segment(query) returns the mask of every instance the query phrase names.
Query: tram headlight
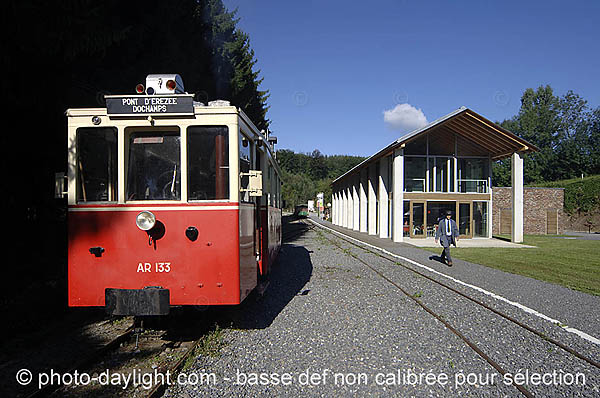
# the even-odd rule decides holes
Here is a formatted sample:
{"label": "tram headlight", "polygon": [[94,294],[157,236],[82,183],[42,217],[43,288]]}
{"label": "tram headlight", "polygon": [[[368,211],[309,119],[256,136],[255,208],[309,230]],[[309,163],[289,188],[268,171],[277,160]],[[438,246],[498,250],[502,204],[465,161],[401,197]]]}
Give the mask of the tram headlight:
{"label": "tram headlight", "polygon": [[144,231],[148,231],[153,228],[156,222],[156,219],[152,212],[147,211],[143,211],[137,215],[136,220],[136,224],[138,228]]}

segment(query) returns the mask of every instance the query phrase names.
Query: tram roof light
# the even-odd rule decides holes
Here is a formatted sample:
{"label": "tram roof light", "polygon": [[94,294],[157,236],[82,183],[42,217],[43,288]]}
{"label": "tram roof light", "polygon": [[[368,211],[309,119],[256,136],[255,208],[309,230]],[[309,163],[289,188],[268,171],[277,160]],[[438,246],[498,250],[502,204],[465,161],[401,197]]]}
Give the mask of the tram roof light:
{"label": "tram roof light", "polygon": [[185,92],[184,88],[183,81],[180,75],[176,74],[151,74],[146,77],[147,94],[155,94],[159,95],[170,94],[181,94]]}

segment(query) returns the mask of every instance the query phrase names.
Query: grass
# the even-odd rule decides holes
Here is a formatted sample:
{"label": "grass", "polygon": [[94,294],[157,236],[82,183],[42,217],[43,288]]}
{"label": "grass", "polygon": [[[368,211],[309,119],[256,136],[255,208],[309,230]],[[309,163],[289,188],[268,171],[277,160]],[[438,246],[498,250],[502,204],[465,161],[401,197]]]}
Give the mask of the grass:
{"label": "grass", "polygon": [[[560,285],[594,295],[600,295],[600,241],[573,239],[563,239],[559,236],[537,235],[525,235],[523,244],[535,246],[537,248],[452,248],[452,256],[466,261],[541,280]],[[426,249],[436,253],[440,251],[439,249]]]}

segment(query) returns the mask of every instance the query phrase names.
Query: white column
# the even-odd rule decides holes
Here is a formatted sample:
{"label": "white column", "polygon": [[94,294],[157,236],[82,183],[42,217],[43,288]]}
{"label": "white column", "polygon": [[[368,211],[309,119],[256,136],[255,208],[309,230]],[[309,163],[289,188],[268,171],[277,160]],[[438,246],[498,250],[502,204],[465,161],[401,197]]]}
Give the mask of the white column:
{"label": "white column", "polygon": [[337,196],[337,188],[335,187],[333,188],[332,199],[332,223],[337,226],[337,218],[338,214],[337,203],[338,205]]}
{"label": "white column", "polygon": [[347,207],[348,219],[347,228],[352,229],[353,227],[353,205],[352,186],[351,181],[350,179],[346,188],[348,197],[348,203]]}
{"label": "white column", "polygon": [[339,225],[338,226],[341,224],[340,217],[341,212],[340,211],[341,204],[341,200],[340,196],[339,187],[336,187],[336,191],[335,195],[336,199],[336,214],[335,225]]}
{"label": "white column", "polygon": [[353,204],[353,230],[359,231],[360,227],[360,214],[359,210],[360,210],[359,186],[360,178],[360,174],[353,176],[352,182]]}
{"label": "white column", "polygon": [[429,192],[430,190],[429,186],[430,182],[430,169],[429,165],[431,161],[432,163],[434,160],[429,158],[429,156],[427,156],[426,159],[426,174],[425,183],[424,192]]}
{"label": "white column", "polygon": [[335,201],[335,187],[332,187],[332,191],[331,204],[332,204],[331,211],[331,222],[334,226],[335,224]]}
{"label": "white column", "polygon": [[343,198],[341,188],[341,186],[338,186],[337,198],[338,196],[337,205],[338,212],[337,219],[337,224],[338,226],[342,226],[343,220]]}
{"label": "white column", "polygon": [[403,201],[404,179],[404,149],[399,149],[394,152],[393,171],[394,175],[393,180],[393,242],[403,242],[403,218],[404,210]]}
{"label": "white column", "polygon": [[446,175],[447,181],[447,191],[445,192],[452,192],[453,190],[453,188],[451,184],[452,183],[451,178],[451,166],[452,168],[451,162],[451,158],[448,158],[447,161]]}
{"label": "white column", "polygon": [[344,182],[341,188],[342,202],[342,213],[341,211],[342,221],[341,226],[343,227],[347,227],[347,221],[348,223],[347,214],[347,198],[345,186]]}
{"label": "white column", "polygon": [[376,204],[376,190],[375,192],[377,177],[375,164],[371,164],[368,168],[368,235],[377,235]]}
{"label": "white column", "polygon": [[362,169],[359,175],[359,231],[367,233],[367,201],[368,179],[368,169]]}
{"label": "white column", "polygon": [[379,178],[379,187],[378,191],[379,205],[379,238],[389,238],[388,217],[388,187],[389,183],[388,170],[388,160],[387,156],[383,157],[379,160],[380,165],[379,169],[380,173]]}
{"label": "white column", "polygon": [[454,170],[453,174],[454,178],[453,185],[453,192],[458,192],[458,158],[454,157],[453,160],[453,170]]}
{"label": "white column", "polygon": [[511,178],[512,180],[512,232],[511,241],[517,243],[523,243],[523,158],[521,154],[516,151],[512,156]]}
{"label": "white column", "polygon": [[489,195],[490,199],[488,203],[487,216],[487,230],[488,228],[487,234],[488,238],[492,238],[492,225],[493,218],[492,220],[493,198],[492,175],[492,168],[493,164],[490,156],[489,162],[489,166],[488,185]]}

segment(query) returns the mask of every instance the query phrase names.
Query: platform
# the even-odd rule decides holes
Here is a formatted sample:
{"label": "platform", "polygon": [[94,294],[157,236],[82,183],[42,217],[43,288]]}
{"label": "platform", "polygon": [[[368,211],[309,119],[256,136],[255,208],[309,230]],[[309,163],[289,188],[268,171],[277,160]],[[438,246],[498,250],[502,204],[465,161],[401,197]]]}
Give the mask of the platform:
{"label": "platform", "polygon": [[[500,239],[494,238],[474,238],[470,239],[460,239],[457,243],[457,247],[472,248],[513,248],[517,249],[522,248],[534,248],[537,246],[533,246],[515,243]],[[437,244],[432,236],[427,238],[404,238],[404,243],[406,243],[418,247],[440,247],[439,241]]]}

